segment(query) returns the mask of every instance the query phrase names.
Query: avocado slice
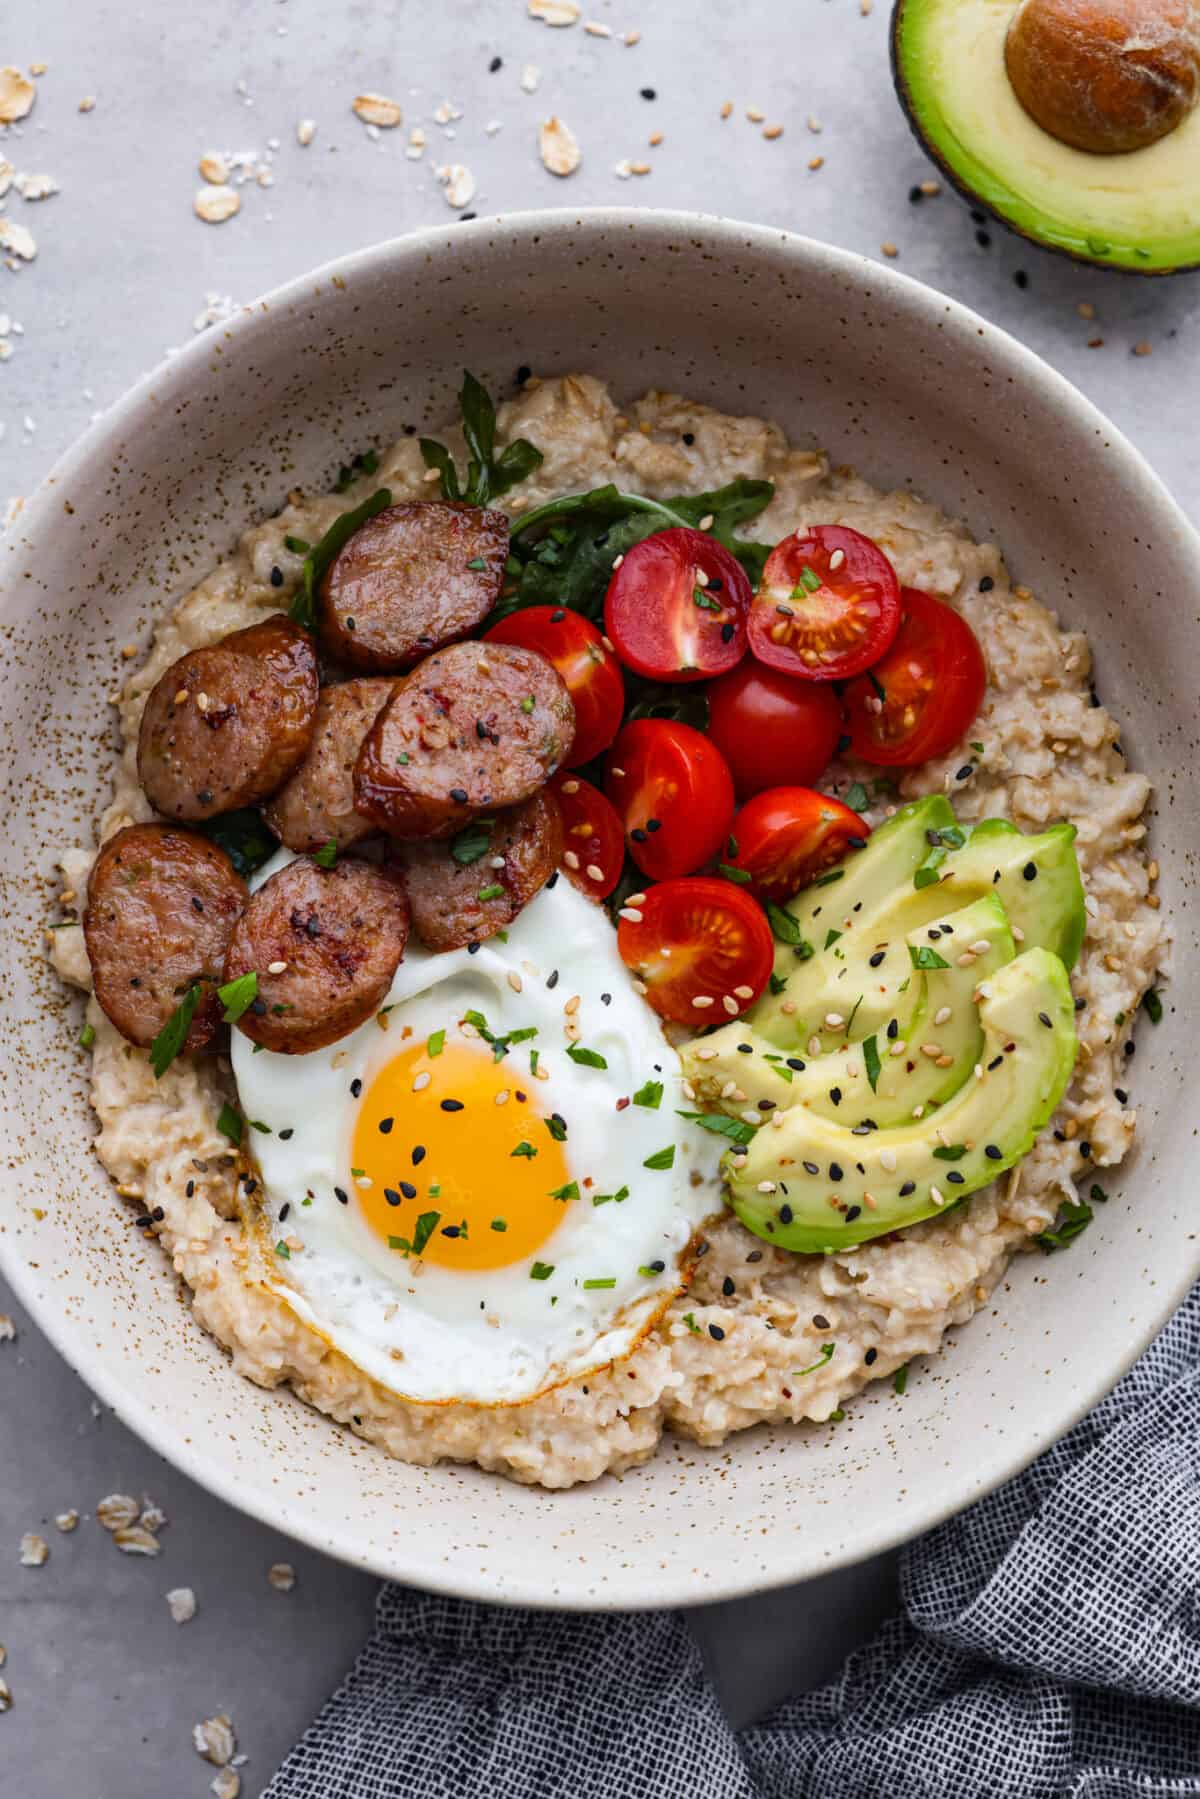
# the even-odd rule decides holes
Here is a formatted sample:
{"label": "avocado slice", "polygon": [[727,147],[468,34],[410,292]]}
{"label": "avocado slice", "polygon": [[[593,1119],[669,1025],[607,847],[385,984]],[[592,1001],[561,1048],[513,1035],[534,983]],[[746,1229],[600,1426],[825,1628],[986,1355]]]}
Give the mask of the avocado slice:
{"label": "avocado slice", "polygon": [[988,979],[978,1007],[985,1039],[982,1066],[934,1116],[863,1136],[800,1107],[786,1113],[779,1128],[760,1128],[747,1149],[725,1157],[730,1205],[747,1229],[782,1248],[801,1253],[832,1253],[934,1216],[989,1182],[1023,1157],[1058,1104],[1070,1078],[1077,1051],[1073,1002],[1066,970],[1053,953],[1036,947],[1021,954]]}
{"label": "avocado slice", "polygon": [[1073,148],[1043,130],[1023,108],[1010,83],[1005,64],[1005,36],[1019,0],[897,0],[892,26],[892,64],[897,92],[915,135],[949,180],[973,203],[988,208],[1019,234],[1080,261],[1148,273],[1166,273],[1200,265],[1200,107],[1154,145],[1123,153],[1102,155]]}
{"label": "avocado slice", "polygon": [[[1064,823],[1027,836],[1004,820],[988,820],[968,829],[957,825],[947,801],[936,795],[901,809],[844,865],[844,880],[810,886],[781,909],[799,935],[799,943],[782,942],[776,957],[774,987],[746,1015],[746,1022],[761,1036],[783,1050],[805,1049],[815,1035],[827,1051],[848,1033],[854,1041],[883,1030],[894,1015],[905,1029],[903,986],[912,973],[907,934],[991,893],[1001,900],[1019,947],[1047,947],[1070,968],[1078,956],[1086,920],[1083,891],[1074,849],[1075,827]],[[775,912],[776,933],[787,927]]]}
{"label": "avocado slice", "polygon": [[[788,1056],[739,1021],[686,1045],[681,1052],[684,1072],[702,1103],[740,1119],[747,1112],[803,1107],[851,1128],[868,1124],[881,1128],[909,1121],[917,1107],[926,1112],[949,1099],[972,1075],[983,1051],[983,1033],[974,996],[981,982],[1015,958],[1016,949],[1004,906],[991,892],[973,904],[907,934],[911,1004],[902,1019],[898,1009],[878,1034],[811,1060]],[[722,1090],[734,1081],[742,1099],[722,1098]],[[959,949],[946,956],[948,934]],[[957,956],[966,953],[972,959],[960,964]]]}

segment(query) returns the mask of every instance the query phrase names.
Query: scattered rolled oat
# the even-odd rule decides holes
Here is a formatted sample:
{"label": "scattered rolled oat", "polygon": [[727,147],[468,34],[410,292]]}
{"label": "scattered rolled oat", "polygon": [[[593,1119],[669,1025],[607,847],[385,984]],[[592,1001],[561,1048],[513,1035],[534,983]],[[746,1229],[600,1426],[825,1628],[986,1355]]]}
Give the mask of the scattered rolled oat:
{"label": "scattered rolled oat", "polygon": [[9,1315],[0,1313],[0,1343],[14,1341],[17,1335],[15,1323]]}
{"label": "scattered rolled oat", "polygon": [[604,23],[596,21],[585,21],[583,29],[589,35],[602,38],[611,38],[613,34],[612,27]]}
{"label": "scattered rolled oat", "polygon": [[631,29],[625,33],[622,41],[626,47],[635,47],[641,40],[641,31],[636,29]]}
{"label": "scattered rolled oat", "polygon": [[30,262],[37,256],[37,247],[35,239],[26,227],[0,215],[0,249],[8,250],[21,261]]}
{"label": "scattered rolled oat", "polygon": [[537,90],[541,79],[541,72],[539,67],[531,63],[524,66],[520,79],[520,87],[525,93],[532,94]]}
{"label": "scattered rolled oat", "polygon": [[313,141],[317,129],[315,121],[310,118],[306,118],[299,121],[296,126],[296,138],[299,145],[303,147],[309,146]]}
{"label": "scattered rolled oat", "polygon": [[268,1569],[267,1578],[270,1585],[276,1590],[282,1592],[290,1592],[296,1584],[296,1575],[294,1567],[288,1562],[276,1562]]}
{"label": "scattered rolled oat", "polygon": [[1093,320],[1096,316],[1096,309],[1093,303],[1087,301],[1083,301],[1078,304],[1077,309],[1078,316],[1085,320]]}
{"label": "scattered rolled oat", "polygon": [[733,107],[733,103],[727,100],[723,102],[720,111],[720,116],[722,120],[726,120],[732,115]]}
{"label": "scattered rolled oat", "polygon": [[880,246],[882,254],[886,257],[893,259],[897,257],[899,253],[896,245],[890,241],[886,241]]}
{"label": "scattered rolled oat", "polygon": [[202,221],[213,224],[223,222],[236,215],[241,207],[240,195],[232,187],[222,185],[218,186],[207,186],[197,193],[193,201],[194,212]]}
{"label": "scattered rolled oat", "polygon": [[461,209],[469,206],[476,193],[476,180],[470,169],[465,164],[457,163],[439,167],[436,172],[443,189],[447,204],[454,209]]}
{"label": "scattered rolled oat", "polygon": [[241,1778],[237,1770],[230,1766],[221,1768],[210,1783],[210,1790],[216,1799],[239,1799],[241,1792]]}
{"label": "scattered rolled oat", "polygon": [[751,106],[746,109],[746,117],[748,121],[755,123],[762,123],[765,118],[765,114],[761,109],[756,106]]}
{"label": "scattered rolled oat", "polygon": [[528,0],[527,9],[529,17],[553,27],[568,27],[578,23],[582,10],[575,0]]}
{"label": "scattered rolled oat", "polygon": [[81,113],[90,113],[96,106],[96,97],[91,95],[85,95],[78,103],[77,110]]}
{"label": "scattered rolled oat", "polygon": [[198,165],[199,174],[207,182],[213,185],[223,185],[228,183],[230,174],[229,164],[219,152],[210,151],[201,156]]}
{"label": "scattered rolled oat", "polygon": [[64,1534],[69,1533],[75,1530],[79,1521],[79,1514],[77,1510],[71,1509],[56,1515],[54,1521],[57,1529]]}
{"label": "scattered rolled oat", "polygon": [[225,1768],[236,1754],[236,1738],[231,1719],[225,1714],[218,1715],[193,1726],[192,1737],[193,1745],[197,1753],[216,1767]]}
{"label": "scattered rolled oat", "polygon": [[817,155],[809,159],[807,166],[809,170],[816,171],[823,167],[825,160],[822,155]]}
{"label": "scattered rolled oat", "polygon": [[773,141],[779,138],[783,135],[784,127],[780,124],[772,124],[764,127],[762,135],[764,139]]}
{"label": "scattered rolled oat", "polygon": [[539,152],[544,167],[557,177],[567,177],[577,170],[581,162],[581,152],[577,141],[569,127],[557,115],[541,122],[538,138]]}
{"label": "scattered rolled oat", "polygon": [[402,111],[399,103],[389,97],[374,93],[366,93],[356,96],[352,103],[352,109],[358,118],[366,124],[386,129],[394,128],[402,122]]}
{"label": "scattered rolled oat", "polygon": [[20,1541],[20,1564],[29,1567],[39,1567],[45,1564],[49,1556],[49,1548],[44,1538],[37,1534],[30,1532],[23,1535]]}
{"label": "scattered rolled oat", "polygon": [[123,1553],[148,1556],[157,1556],[161,1551],[161,1545],[155,1535],[140,1524],[117,1528],[113,1533],[113,1541]]}
{"label": "scattered rolled oat", "polygon": [[12,1697],[11,1690],[6,1680],[0,1675],[0,1713],[4,1713],[10,1710],[12,1705]]}
{"label": "scattered rolled oat", "polygon": [[30,203],[42,201],[60,192],[59,184],[53,176],[43,173],[19,173],[15,179],[15,185],[23,200]]}
{"label": "scattered rolled oat", "polygon": [[924,197],[936,197],[942,193],[942,184],[935,179],[927,179],[918,184],[919,190]]}
{"label": "scattered rolled oat", "polygon": [[1153,346],[1148,340],[1142,340],[1134,344],[1132,350],[1132,354],[1139,357],[1150,356],[1153,352]]}
{"label": "scattered rolled oat", "polygon": [[178,1587],[170,1590],[165,1595],[172,1619],[178,1626],[190,1621],[195,1617],[197,1606],[194,1591],[189,1587]]}
{"label": "scattered rolled oat", "polygon": [[97,1522],[106,1530],[113,1532],[120,1528],[132,1525],[138,1520],[141,1508],[136,1500],[128,1494],[113,1493],[101,1500],[97,1505],[95,1514]]}
{"label": "scattered rolled oat", "polygon": [[8,65],[0,68],[0,124],[14,123],[28,115],[35,101],[37,92],[35,83],[14,66]]}
{"label": "scattered rolled oat", "polygon": [[156,1533],[160,1532],[168,1523],[167,1516],[161,1507],[147,1496],[143,1494],[142,1507],[138,1522],[145,1530]]}

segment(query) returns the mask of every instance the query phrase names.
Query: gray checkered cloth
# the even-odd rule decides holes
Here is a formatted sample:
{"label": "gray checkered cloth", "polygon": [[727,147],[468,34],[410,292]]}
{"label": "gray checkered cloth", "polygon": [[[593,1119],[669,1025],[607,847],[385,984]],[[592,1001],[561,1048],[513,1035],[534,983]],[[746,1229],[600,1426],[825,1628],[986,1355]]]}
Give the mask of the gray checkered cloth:
{"label": "gray checkered cloth", "polygon": [[495,1609],[385,1586],[374,1633],[349,1676],[266,1789],[263,1799],[692,1799],[1059,1799],[1156,1799],[1200,1792],[1200,1288],[1108,1399],[1021,1477],[909,1548],[902,1573],[903,1612],[825,1688],[787,1703],[766,1720],[737,1734],[726,1723],[683,1615],[576,1615]]}

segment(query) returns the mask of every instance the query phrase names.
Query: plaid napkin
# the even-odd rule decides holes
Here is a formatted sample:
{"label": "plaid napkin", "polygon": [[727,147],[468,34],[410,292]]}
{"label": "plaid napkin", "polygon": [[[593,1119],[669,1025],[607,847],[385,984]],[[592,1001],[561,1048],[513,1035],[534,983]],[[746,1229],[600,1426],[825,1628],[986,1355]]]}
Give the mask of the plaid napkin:
{"label": "plaid napkin", "polygon": [[908,1549],[902,1575],[903,1612],[825,1688],[788,1702],[765,1721],[735,1734],[724,1719],[684,1616],[668,1613],[582,1616],[491,1608],[384,1586],[375,1631],[349,1676],[269,1785],[262,1799],[681,1799],[1132,1799],[1200,1794],[1200,1287],[1112,1395],[1026,1473]]}

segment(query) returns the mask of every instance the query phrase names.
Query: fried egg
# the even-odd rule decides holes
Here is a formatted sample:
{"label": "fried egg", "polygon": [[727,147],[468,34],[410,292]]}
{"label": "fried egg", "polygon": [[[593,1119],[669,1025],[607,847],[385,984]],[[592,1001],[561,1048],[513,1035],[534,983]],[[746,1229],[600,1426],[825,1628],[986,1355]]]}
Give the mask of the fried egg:
{"label": "fried egg", "polygon": [[[262,1180],[254,1199],[262,1278],[299,1316],[372,1378],[405,1397],[425,1402],[516,1403],[629,1354],[686,1280],[690,1245],[701,1222],[720,1210],[719,1141],[683,1119],[680,1061],[619,959],[614,933],[602,909],[560,879],[537,895],[510,928],[470,951],[431,954],[411,940],[380,1015],[332,1046],[302,1057],[259,1051],[235,1029],[232,1058],[247,1142]],[[258,875],[255,886],[292,858],[282,851]]]}

